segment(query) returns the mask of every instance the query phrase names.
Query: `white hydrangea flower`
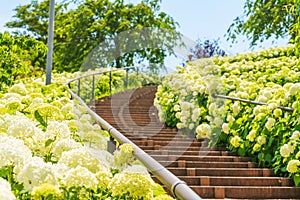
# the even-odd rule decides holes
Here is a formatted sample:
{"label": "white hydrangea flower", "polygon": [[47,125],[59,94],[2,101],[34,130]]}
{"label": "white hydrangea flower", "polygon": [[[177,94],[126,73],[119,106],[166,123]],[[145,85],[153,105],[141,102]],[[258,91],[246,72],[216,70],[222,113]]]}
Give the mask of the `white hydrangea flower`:
{"label": "white hydrangea flower", "polygon": [[188,110],[194,107],[194,105],[192,103],[184,101],[185,102],[181,102],[180,105],[181,109],[184,110]]}
{"label": "white hydrangea flower", "polygon": [[286,158],[287,157],[291,156],[290,155],[294,150],[294,149],[291,145],[287,144],[283,144],[285,145],[281,146],[280,151],[281,156]]}
{"label": "white hydrangea flower", "polygon": [[270,111],[272,111],[278,107],[278,104],[276,103],[270,103],[269,105],[268,103],[267,109]]}
{"label": "white hydrangea flower", "polygon": [[188,127],[190,130],[194,129],[195,125],[194,123],[190,123]]}
{"label": "white hydrangea flower", "polygon": [[239,102],[235,101],[232,107],[233,110],[233,114],[236,115],[240,112],[240,109]]}
{"label": "white hydrangea flower", "polygon": [[50,123],[48,125],[45,134],[46,132],[46,136],[48,139],[57,140],[70,138],[71,134],[71,133],[67,124],[63,122],[54,121],[50,121]]}
{"label": "white hydrangea flower", "polygon": [[236,148],[238,148],[240,145],[241,138],[238,136],[234,136],[232,139],[231,137],[230,144]]}
{"label": "white hydrangea flower", "polygon": [[61,111],[65,119],[73,119],[75,118],[74,105],[70,103],[68,104],[63,105],[63,108],[62,106]]}
{"label": "white hydrangea flower", "polygon": [[106,150],[107,148],[107,144],[108,138],[104,137],[101,133],[94,131],[89,131],[87,132],[83,132],[82,136],[81,137],[84,142],[85,142],[85,146],[87,146],[91,148],[102,150]]}
{"label": "white hydrangea flower", "polygon": [[263,90],[262,92],[263,96],[265,96],[267,100],[271,99],[272,97],[272,91],[268,90]]}
{"label": "white hydrangea flower", "polygon": [[55,157],[60,158],[63,152],[69,151],[75,149],[79,149],[83,148],[82,144],[81,144],[77,142],[74,139],[68,138],[64,139],[62,139],[55,143],[55,144],[51,152],[52,152]]}
{"label": "white hydrangea flower", "polygon": [[155,182],[151,179],[150,175],[143,172],[128,171],[124,171],[120,173],[119,173],[114,176],[109,184],[109,188],[112,192],[112,196],[121,196],[125,194],[130,199],[141,199],[148,200],[153,199],[153,191],[156,187],[156,186]]}
{"label": "white hydrangea flower", "polygon": [[296,173],[298,170],[298,166],[300,165],[300,161],[298,160],[290,160],[288,163],[287,167],[287,171],[291,173]]}
{"label": "white hydrangea flower", "polygon": [[100,171],[103,170],[107,171],[109,167],[108,165],[107,167],[107,163],[102,162],[93,157],[85,148],[81,149],[74,149],[69,151],[63,152],[58,162],[59,165],[65,165],[69,167],[70,168],[76,168],[77,166],[81,166],[86,168],[92,172],[95,173],[100,170]]}
{"label": "white hydrangea flower", "polygon": [[21,100],[19,98],[11,97],[12,98],[8,98],[5,102],[5,107],[10,111],[15,112],[17,110],[21,110],[23,108]]}
{"label": "white hydrangea flower", "polygon": [[12,118],[14,118],[9,125],[7,130],[7,134],[22,139],[27,137],[31,137],[34,135],[37,128],[36,125],[38,125],[29,119],[30,118],[16,116],[12,116]]}
{"label": "white hydrangea flower", "polygon": [[176,112],[180,111],[180,105],[176,104],[174,107],[174,111]]}
{"label": "white hydrangea flower", "polygon": [[226,119],[227,121],[227,122],[231,123],[235,121],[235,119],[232,115],[228,115]]}
{"label": "white hydrangea flower", "polygon": [[255,140],[256,136],[256,131],[254,128],[253,131],[252,129],[246,137],[247,140],[248,138],[250,142],[253,142]]}
{"label": "white hydrangea flower", "polygon": [[196,131],[197,135],[198,135],[202,138],[209,138],[211,134],[211,129],[209,125],[207,124],[203,124],[199,125],[196,129]]}
{"label": "white hydrangea flower", "polygon": [[260,145],[262,145],[266,143],[266,137],[264,136],[258,136],[257,139],[257,143]]}
{"label": "white hydrangea flower", "polygon": [[84,114],[80,117],[79,121],[81,121],[83,123],[93,123],[94,121],[90,115],[88,114]]}
{"label": "white hydrangea flower", "polygon": [[31,102],[29,107],[33,110],[33,108],[43,104],[44,103],[44,99],[40,97],[35,97],[37,98],[34,98]]}
{"label": "white hydrangea flower", "polygon": [[94,149],[84,146],[84,147],[94,158],[98,159],[101,163],[105,163],[106,166],[108,166],[108,168],[112,168],[114,161],[114,156],[109,152],[105,150]]}
{"label": "white hydrangea flower", "polygon": [[299,93],[300,89],[300,84],[298,83],[291,85],[290,89],[289,87],[289,92],[291,96],[293,96]]}
{"label": "white hydrangea flower", "polygon": [[14,166],[14,172],[17,174],[24,165],[30,160],[32,156],[30,155],[32,154],[30,150],[27,146],[25,146],[23,141],[15,138],[11,136],[0,136],[0,168],[4,167],[5,166]]}
{"label": "white hydrangea flower", "polygon": [[195,108],[193,111],[192,117],[191,118],[193,122],[196,122],[198,119],[200,115],[200,110],[201,112],[200,108]]}
{"label": "white hydrangea flower", "polygon": [[94,189],[92,188],[97,188],[98,182],[97,177],[96,179],[96,174],[93,173],[86,168],[81,166],[77,166],[77,167],[69,169],[66,173],[65,177],[61,180],[61,183],[64,187],[69,188],[74,187],[72,186],[78,187],[82,187],[89,188]]}
{"label": "white hydrangea flower", "polygon": [[25,86],[23,85],[25,84],[20,83],[18,84],[16,84],[12,86],[9,90],[10,93],[16,93],[22,96],[25,96],[28,92]]}
{"label": "white hydrangea flower", "polygon": [[182,118],[181,117],[181,112],[176,112],[175,117],[178,119]]}
{"label": "white hydrangea flower", "polygon": [[291,137],[291,139],[295,140],[299,140],[300,132],[298,131],[294,131]]}
{"label": "white hydrangea flower", "polygon": [[8,182],[4,179],[0,177],[0,199],[3,200],[15,200],[16,198],[11,190],[11,186],[9,182]]}
{"label": "white hydrangea flower", "polygon": [[219,117],[215,117],[213,122],[216,126],[220,127],[223,123],[223,120]]}
{"label": "white hydrangea flower", "polygon": [[183,123],[177,123],[176,125],[177,129],[181,129],[185,127]]}
{"label": "white hydrangea flower", "polygon": [[277,108],[277,110],[276,108],[273,112],[273,115],[278,118],[282,115],[282,110]]}
{"label": "white hydrangea flower", "polygon": [[225,134],[229,134],[229,129],[230,131],[228,123],[223,123],[222,125],[222,129]]}
{"label": "white hydrangea flower", "polygon": [[9,99],[11,98],[16,99],[22,100],[21,99],[21,95],[16,93],[5,93],[2,98],[3,101],[4,99],[4,102]]}
{"label": "white hydrangea flower", "polygon": [[268,118],[267,123],[266,121],[265,127],[270,131],[273,127],[275,123],[276,122],[274,118]]}
{"label": "white hydrangea flower", "polygon": [[257,100],[258,102],[267,103],[268,99],[268,98],[262,95],[260,96],[259,96]]}
{"label": "white hydrangea flower", "polygon": [[26,163],[26,164],[19,173],[16,178],[18,182],[23,183],[25,189],[30,190],[30,192],[33,188],[38,186],[44,183],[48,183],[54,185],[58,184],[57,181],[55,174],[53,165],[50,163],[45,163],[42,158],[38,157],[33,157],[30,161]]}

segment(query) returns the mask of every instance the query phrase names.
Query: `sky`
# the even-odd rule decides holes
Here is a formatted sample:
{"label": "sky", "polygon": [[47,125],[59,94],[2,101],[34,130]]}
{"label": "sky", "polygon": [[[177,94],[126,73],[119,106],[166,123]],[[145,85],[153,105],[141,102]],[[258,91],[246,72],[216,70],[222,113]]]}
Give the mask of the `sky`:
{"label": "sky", "polygon": [[[228,28],[235,18],[243,13],[243,6],[246,0],[162,0],[161,9],[172,17],[176,21],[179,23],[179,30],[189,41],[193,42],[198,39],[205,40],[207,39],[212,40],[219,39],[219,43],[222,49],[223,49],[230,55],[234,55],[237,53],[244,53],[250,51],[249,43],[245,37],[238,37],[238,43],[232,45],[230,41],[227,41],[224,36]],[[15,13],[13,9],[19,5],[23,5],[31,2],[31,0],[2,0],[0,11],[0,32],[7,30],[10,30],[4,27],[6,22],[10,21]],[[283,39],[275,42],[273,45],[271,41],[264,42],[253,50],[258,50],[262,48],[267,48],[271,46],[283,46],[287,44],[287,39]],[[137,3],[140,0],[124,0],[131,3]],[[187,45],[192,45],[195,43],[191,43]]]}

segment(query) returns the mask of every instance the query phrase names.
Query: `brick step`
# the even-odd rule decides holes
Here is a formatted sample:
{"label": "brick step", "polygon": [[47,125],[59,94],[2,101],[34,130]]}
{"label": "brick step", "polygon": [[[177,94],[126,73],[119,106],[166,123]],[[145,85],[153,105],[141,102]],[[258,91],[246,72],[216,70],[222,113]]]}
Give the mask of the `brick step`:
{"label": "brick step", "polygon": [[[151,155],[180,155],[197,156],[205,155],[212,156],[234,156],[238,155],[234,152],[222,151],[187,151],[189,150],[183,151],[161,150],[159,151],[155,151],[155,153],[154,154],[152,153]],[[151,149],[150,151],[146,150],[145,153],[151,152]]]}
{"label": "brick step", "polygon": [[200,147],[201,145],[201,143],[197,143],[186,141],[188,142],[182,141],[173,142],[167,141],[161,141],[149,140],[147,141],[132,141],[136,144],[140,146],[141,145],[148,146],[146,145],[150,146],[154,146],[157,145],[164,146],[168,145],[175,146],[190,147],[188,146]]}
{"label": "brick step", "polygon": [[141,149],[146,150],[161,150],[159,149],[165,150],[163,149],[168,150],[173,150],[186,151],[184,150],[193,151],[197,151],[204,150],[202,151],[217,150],[221,150],[221,151],[225,149],[220,147],[218,147],[220,148],[216,147],[211,148],[203,146],[194,147],[188,146],[190,147],[173,146],[164,146],[157,145],[153,146],[139,146]]}
{"label": "brick step", "polygon": [[247,162],[251,161],[251,158],[247,157],[228,156],[208,156],[204,154],[203,156],[193,156],[183,155],[179,156],[173,155],[152,155],[152,157],[158,161],[162,161],[179,160],[196,161],[200,161],[217,162],[215,161],[224,162]]}
{"label": "brick step", "polygon": [[180,137],[162,137],[158,136],[148,137],[148,139],[144,139],[146,138],[144,136],[136,135],[133,134],[131,136],[130,133],[126,133],[126,137],[134,142],[137,141],[145,141],[145,142],[150,140],[151,142],[151,140],[158,141],[156,140],[160,141],[169,142],[171,141],[176,142],[174,141],[181,142],[183,141],[188,142],[194,142],[191,140],[186,139],[184,140]]}
{"label": "brick step", "polygon": [[170,163],[169,161],[160,161],[160,163],[164,166],[176,168],[178,167],[189,168],[256,168],[257,166],[257,164],[252,162],[218,162],[200,161],[189,161],[181,160],[177,160],[175,161]]}
{"label": "brick step", "polygon": [[294,186],[294,184],[293,179],[289,178],[275,177],[243,177],[221,176],[179,176],[177,177],[184,181],[189,185],[194,186]]}
{"label": "brick step", "polygon": [[191,186],[192,189],[199,194],[201,194],[201,197],[204,198],[222,199],[226,198],[243,199],[299,199],[300,195],[300,188],[292,187],[282,187],[276,186],[272,187],[268,186],[263,187],[255,186],[244,186],[246,187],[238,186]]}
{"label": "brick step", "polygon": [[231,176],[231,177],[235,176],[242,177],[261,177],[274,176],[274,174],[273,170],[264,168],[239,168],[238,170],[235,168],[178,168],[168,167],[169,170],[177,176],[225,176],[223,177]]}
{"label": "brick step", "polygon": [[133,141],[135,139],[152,140],[163,141],[171,139],[186,140],[191,141],[194,139],[190,138],[184,138],[180,135],[172,135],[174,134],[166,135],[160,133],[160,132],[157,134],[154,132],[149,131],[149,133],[144,133],[143,135],[140,131],[136,132],[129,131],[125,133],[126,137],[128,137],[130,140],[132,137]]}

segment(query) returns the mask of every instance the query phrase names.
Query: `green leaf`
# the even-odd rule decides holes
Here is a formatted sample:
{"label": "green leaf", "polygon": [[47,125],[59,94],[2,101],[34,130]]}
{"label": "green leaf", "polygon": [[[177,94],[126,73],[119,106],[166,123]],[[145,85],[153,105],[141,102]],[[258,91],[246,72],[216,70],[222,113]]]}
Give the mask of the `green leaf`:
{"label": "green leaf", "polygon": [[259,153],[258,156],[258,158],[260,161],[264,159],[264,154],[263,153]]}
{"label": "green leaf", "polygon": [[269,162],[270,164],[272,160],[272,158],[271,154],[266,154],[265,157],[265,161]]}
{"label": "green leaf", "polygon": [[299,175],[295,175],[294,177],[293,175],[293,181],[294,179],[295,186],[299,187],[300,185],[300,176]]}
{"label": "green leaf", "polygon": [[47,127],[47,123],[46,122],[43,118],[39,113],[37,109],[34,113],[34,116],[35,118],[40,124],[41,125],[46,128]]}
{"label": "green leaf", "polygon": [[47,147],[53,143],[55,141],[51,139],[48,139],[45,143],[45,147]]}

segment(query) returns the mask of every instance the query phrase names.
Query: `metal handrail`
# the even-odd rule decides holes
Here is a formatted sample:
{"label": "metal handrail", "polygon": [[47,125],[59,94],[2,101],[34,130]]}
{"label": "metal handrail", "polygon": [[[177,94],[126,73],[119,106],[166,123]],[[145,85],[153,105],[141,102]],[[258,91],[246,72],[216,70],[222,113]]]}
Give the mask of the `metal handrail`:
{"label": "metal handrail", "polygon": [[[251,104],[260,105],[264,105],[268,106],[269,104],[261,102],[254,101],[240,98],[232,97],[224,95],[214,94],[211,96],[214,98],[219,98],[226,99],[234,101],[239,101]],[[294,110],[293,108],[281,106],[276,107],[278,108],[285,111],[289,112],[293,112]]]}
{"label": "metal handrail", "polygon": [[128,85],[128,71],[131,69],[135,69],[138,76],[139,70],[138,72],[139,68],[138,66],[130,66],[132,67],[128,67],[120,69],[113,69],[101,72],[95,72],[80,76],[80,77],[75,78],[71,80],[66,83],[70,89],[71,87],[71,82],[79,81],[78,82],[78,88],[77,95],[80,97],[81,88],[80,90],[81,84],[81,79],[89,77],[92,77],[92,99],[90,100],[94,100],[95,80],[95,75],[101,75],[107,73],[109,73],[110,82],[109,80],[110,93],[111,95],[112,89],[112,73],[115,72],[122,70],[126,70],[125,85],[126,89]]}
{"label": "metal handrail", "polygon": [[[80,76],[77,78],[72,80],[67,83],[69,87],[69,93],[83,105],[84,105],[87,111],[93,118],[101,127],[109,132],[111,136],[115,139],[121,144],[127,143],[132,145],[134,148],[134,154],[138,160],[140,160],[146,168],[164,184],[173,194],[177,198],[183,200],[198,200],[202,199],[190,188],[185,182],[181,180],[172,173],[158,162],[150,156],[121,133],[106,121],[98,115],[76,94],[71,90],[70,85],[72,81],[80,80]],[[93,73],[89,75],[85,75],[81,77],[82,78],[95,75],[102,72],[97,73]],[[107,73],[106,71],[101,73]]]}

